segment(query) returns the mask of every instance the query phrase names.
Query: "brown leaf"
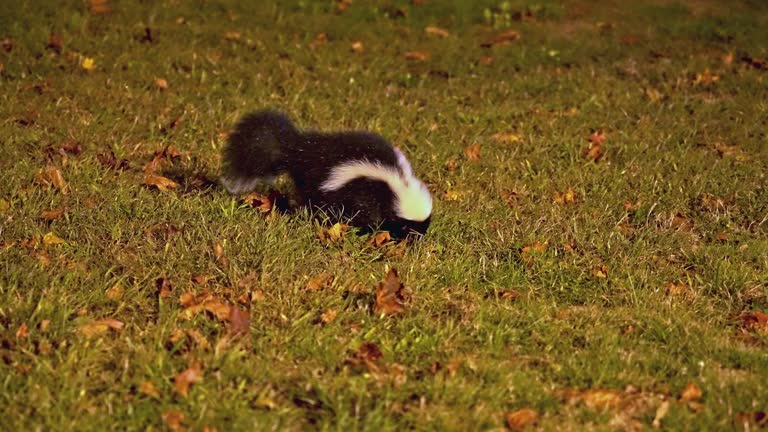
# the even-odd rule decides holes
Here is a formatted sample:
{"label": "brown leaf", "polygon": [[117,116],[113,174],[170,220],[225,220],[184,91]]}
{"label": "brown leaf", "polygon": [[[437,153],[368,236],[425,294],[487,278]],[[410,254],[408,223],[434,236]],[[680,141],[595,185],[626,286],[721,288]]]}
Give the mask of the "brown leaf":
{"label": "brown leaf", "polygon": [[203,375],[202,366],[198,363],[193,363],[192,366],[176,375],[174,379],[174,387],[176,392],[183,397],[187,397],[188,395],[190,386],[198,383],[202,381]]}
{"label": "brown leaf", "polygon": [[334,308],[330,308],[323,313],[321,315],[321,320],[324,324],[328,324],[334,321],[338,315],[338,311]]}
{"label": "brown leaf", "polygon": [[482,56],[479,61],[479,64],[483,66],[489,66],[493,65],[495,61],[494,57],[490,56]]}
{"label": "brown leaf", "polygon": [[354,41],[351,45],[352,52],[353,51],[357,53],[362,53],[364,50],[364,45],[362,41]]}
{"label": "brown leaf", "polygon": [[535,425],[538,420],[539,415],[537,411],[530,408],[523,408],[506,414],[505,416],[507,425],[512,431],[520,431],[526,428],[526,427]]}
{"label": "brown leaf", "polygon": [[406,60],[415,61],[424,61],[430,58],[430,53],[426,51],[409,51],[404,54],[404,56]]}
{"label": "brown leaf", "polygon": [[148,186],[153,186],[162,191],[167,191],[178,188],[180,185],[174,181],[165,177],[153,174],[148,174],[144,176],[144,184]]}
{"label": "brown leaf", "polygon": [[507,300],[514,301],[520,298],[521,296],[520,292],[516,290],[512,289],[505,289],[497,291],[497,295],[502,299]]}
{"label": "brown leaf", "polygon": [[405,299],[403,295],[404,286],[400,281],[396,270],[392,267],[387,274],[384,280],[376,289],[376,303],[373,310],[377,314],[396,314],[404,311],[404,303]]}
{"label": "brown leaf", "polygon": [[312,291],[318,291],[330,287],[334,280],[334,276],[327,272],[323,272],[308,281],[306,285],[306,289]]}
{"label": "brown leaf", "polygon": [[740,317],[743,327],[748,330],[753,330],[759,333],[768,334],[768,314],[762,312],[758,310],[743,313]]}
{"label": "brown leaf", "polygon": [[113,286],[106,291],[106,297],[110,300],[117,300],[122,297],[124,290],[122,284],[118,282]]}
{"label": "brown leaf", "polygon": [[326,33],[320,33],[315,36],[315,38],[309,43],[309,47],[313,50],[315,50],[320,47],[328,43],[328,38]]}
{"label": "brown leaf", "polygon": [[676,213],[672,218],[670,222],[670,226],[676,230],[679,231],[691,232],[694,228],[694,224],[692,220],[685,216],[680,213]]}
{"label": "brown leaf", "polygon": [[518,40],[520,37],[520,33],[514,30],[507,30],[496,35],[481,44],[482,47],[489,48],[495,45],[500,44],[506,43]]}
{"label": "brown leaf", "polygon": [[159,392],[151,381],[145,381],[140,384],[138,391],[142,394],[146,396],[158,399],[161,397]]}
{"label": "brown leaf", "polygon": [[63,46],[63,38],[61,34],[56,32],[50,32],[49,39],[46,48],[50,49],[57,53],[57,54],[61,54]]}
{"label": "brown leaf", "polygon": [[206,285],[212,278],[212,276],[205,274],[195,274],[191,276],[191,281],[196,284],[201,285]]}
{"label": "brown leaf", "polygon": [[184,413],[178,410],[174,409],[169,409],[161,414],[162,419],[165,424],[171,431],[176,432],[181,432],[185,430],[184,426],[185,418]]}
{"label": "brown leaf", "polygon": [[219,240],[213,242],[213,253],[215,261],[225,266],[228,265],[229,262],[227,258],[224,254],[224,250],[223,245]]}
{"label": "brown leaf", "polygon": [[427,35],[441,37],[441,38],[445,38],[450,36],[450,33],[446,30],[442,28],[435,26],[428,26],[425,28],[425,32]]}
{"label": "brown leaf", "polygon": [[351,0],[338,0],[335,2],[335,6],[337,10],[337,11],[341,12],[345,11],[351,6],[352,2]]}
{"label": "brown leaf", "polygon": [[263,213],[267,213],[273,210],[273,201],[268,196],[255,192],[251,192],[242,198],[243,202],[248,203],[247,204]]}
{"label": "brown leaf", "polygon": [[158,291],[158,296],[161,298],[169,298],[173,289],[172,285],[169,279],[164,277],[160,277],[155,280],[155,285]]}
{"label": "brown leaf", "polygon": [[155,85],[159,90],[163,91],[168,89],[168,83],[166,79],[162,78],[156,78],[154,82]]}
{"label": "brown leaf", "polygon": [[99,15],[109,13],[111,9],[108,0],[88,0],[90,14],[91,13],[95,15]]}
{"label": "brown leaf", "polygon": [[520,251],[520,255],[523,262],[530,267],[534,262],[535,257],[539,256],[545,252],[547,247],[547,243],[542,243],[537,240],[522,247]]}
{"label": "brown leaf", "polygon": [[29,331],[28,326],[26,322],[22,322],[22,323],[18,328],[15,334],[16,338],[19,339],[25,338],[29,335]]}
{"label": "brown leaf", "polygon": [[702,392],[695,384],[691,382],[684,389],[681,394],[680,399],[681,401],[686,402],[693,401],[698,399],[702,397]]}
{"label": "brown leaf", "polygon": [[365,366],[367,367],[369,371],[378,372],[379,368],[377,364],[378,360],[382,358],[383,354],[380,350],[374,343],[367,342],[362,344],[352,357],[345,360],[345,363],[356,367]]}
{"label": "brown leaf", "polygon": [[577,195],[573,188],[569,187],[565,192],[561,193],[559,192],[554,195],[553,200],[555,203],[563,205],[574,205],[577,201]]}
{"label": "brown leaf", "polygon": [[118,162],[113,151],[111,149],[108,153],[101,153],[97,154],[97,158],[100,163],[105,167],[109,169],[120,170],[124,170],[129,168],[129,163],[127,159],[123,159]]}
{"label": "brown leaf", "polygon": [[391,234],[387,231],[381,231],[371,238],[371,244],[375,247],[379,248],[384,246],[386,244],[391,241]]}
{"label": "brown leaf", "polygon": [[478,144],[474,144],[474,145],[466,147],[464,150],[464,154],[468,160],[474,162],[479,160],[480,158],[480,145]]}
{"label": "brown leaf", "polygon": [[748,161],[750,159],[749,155],[742,150],[738,145],[727,145],[723,143],[717,143],[713,145],[720,158],[730,157],[740,162]]}
{"label": "brown leaf", "polygon": [[445,167],[447,171],[454,171],[459,168],[459,163],[457,159],[450,159],[446,162]]}
{"label": "brown leaf", "polygon": [[603,156],[602,145],[606,138],[605,134],[601,131],[597,131],[592,133],[587,139],[589,145],[582,150],[582,157],[589,160],[594,162],[598,162]]}
{"label": "brown leaf", "polygon": [[52,221],[60,218],[64,216],[65,212],[64,208],[63,207],[59,207],[51,210],[47,210],[42,212],[40,217],[45,220],[48,221]]}
{"label": "brown leaf", "polygon": [[606,265],[602,264],[600,265],[595,267],[592,272],[595,277],[601,279],[606,279],[608,276],[608,268]]}
{"label": "brown leaf", "polygon": [[6,53],[10,53],[14,48],[15,46],[15,42],[13,39],[9,38],[3,38],[0,42],[0,46]]}
{"label": "brown leaf", "polygon": [[344,235],[350,228],[350,226],[345,224],[340,223],[336,223],[331,227],[326,229],[324,228],[320,230],[319,236],[321,240],[327,243],[335,243],[341,239]]}
{"label": "brown leaf", "polygon": [[522,137],[518,134],[510,131],[511,132],[500,132],[495,134],[491,136],[491,139],[495,141],[500,143],[511,144],[518,143],[522,141]]}
{"label": "brown leaf", "polygon": [[61,173],[59,169],[52,165],[49,165],[42,171],[41,176],[44,182],[51,184],[63,195],[67,195],[69,191],[68,186]]}
{"label": "brown leaf", "polygon": [[143,168],[144,175],[150,175],[154,174],[162,169],[162,167],[165,162],[165,155],[162,151],[160,152],[156,152],[152,160],[145,164]]}
{"label": "brown leaf", "polygon": [[230,331],[232,335],[238,336],[243,335],[247,335],[250,331],[250,314],[248,310],[241,310],[238,306],[232,305],[229,312]]}
{"label": "brown leaf", "polygon": [[228,41],[238,41],[241,39],[242,35],[240,32],[236,31],[228,31],[224,33],[224,39]]}
{"label": "brown leaf", "polygon": [[617,392],[612,390],[596,389],[588,390],[581,394],[581,398],[588,407],[595,409],[604,409],[617,407],[621,401],[621,395]]}
{"label": "brown leaf", "polygon": [[120,332],[124,327],[124,323],[114,319],[104,319],[84,324],[79,326],[78,331],[86,337],[91,337],[100,335],[106,333],[110,329]]}
{"label": "brown leaf", "polygon": [[708,86],[713,84],[719,80],[721,76],[714,74],[707,68],[703,73],[697,73],[694,78],[693,83],[694,86]]}

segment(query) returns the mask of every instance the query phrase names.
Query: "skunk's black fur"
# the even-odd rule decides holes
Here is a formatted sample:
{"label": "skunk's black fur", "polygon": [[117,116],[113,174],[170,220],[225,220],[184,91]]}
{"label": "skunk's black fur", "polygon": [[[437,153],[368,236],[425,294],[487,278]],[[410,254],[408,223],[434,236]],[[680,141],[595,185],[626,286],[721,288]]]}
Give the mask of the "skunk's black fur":
{"label": "skunk's black fur", "polygon": [[301,200],[310,205],[350,219],[353,225],[364,228],[379,228],[387,230],[395,236],[402,237],[410,233],[425,233],[430,223],[432,203],[430,195],[423,183],[413,176],[410,166],[402,153],[377,134],[361,132],[325,133],[299,131],[284,114],[273,111],[263,111],[244,116],[230,136],[224,151],[224,174],[220,180],[231,193],[247,192],[262,182],[270,182],[285,171],[291,176]]}

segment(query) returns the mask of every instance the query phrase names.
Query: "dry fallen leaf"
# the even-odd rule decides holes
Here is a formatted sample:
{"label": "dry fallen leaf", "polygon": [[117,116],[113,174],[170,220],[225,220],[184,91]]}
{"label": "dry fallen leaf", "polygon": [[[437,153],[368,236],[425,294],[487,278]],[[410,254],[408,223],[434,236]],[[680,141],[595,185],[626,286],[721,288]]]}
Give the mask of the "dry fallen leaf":
{"label": "dry fallen leaf", "polygon": [[101,165],[108,169],[123,170],[129,168],[129,163],[127,159],[117,160],[116,156],[111,149],[108,154],[107,152],[97,154],[97,158]]}
{"label": "dry fallen leaf", "polygon": [[738,145],[727,145],[723,143],[715,143],[714,148],[720,158],[731,157],[737,161],[742,162],[749,160],[749,155],[742,150]]}
{"label": "dry fallen leaf", "polygon": [[273,201],[268,196],[255,192],[251,192],[242,198],[243,202],[247,203],[247,204],[263,213],[267,213],[273,210]]}
{"label": "dry fallen leaf", "polygon": [[158,291],[158,296],[161,298],[166,298],[170,297],[173,288],[170,280],[164,277],[160,277],[155,280],[155,285]]}
{"label": "dry fallen leaf", "polygon": [[106,297],[110,300],[116,300],[122,297],[124,290],[122,284],[118,282],[106,291]]}
{"label": "dry fallen leaf", "polygon": [[425,28],[425,32],[427,35],[441,37],[441,38],[445,38],[450,36],[450,33],[446,30],[442,28],[435,26],[428,26]]}
{"label": "dry fallen leaf", "polygon": [[195,274],[191,276],[191,280],[194,284],[201,285],[206,285],[212,278],[212,276],[205,274]]}
{"label": "dry fallen leaf", "polygon": [[514,30],[507,30],[496,35],[481,44],[482,47],[489,48],[495,45],[515,41],[520,38],[520,33]]}
{"label": "dry fallen leaf", "polygon": [[602,264],[600,265],[595,267],[592,272],[594,276],[600,279],[606,279],[608,276],[608,268],[606,265]]}
{"label": "dry fallen leaf", "polygon": [[447,171],[454,171],[459,168],[459,163],[457,159],[450,159],[446,162],[445,167]]}
{"label": "dry fallen leaf", "polygon": [[314,50],[328,43],[328,38],[326,33],[320,33],[315,36],[315,38],[309,43],[309,47],[313,50]]}
{"label": "dry fallen leaf", "polygon": [[328,228],[323,228],[320,230],[319,237],[323,242],[330,243],[334,243],[340,240],[344,235],[350,228],[350,226],[345,224],[339,223],[335,223],[332,227]]}
{"label": "dry fallen leaf", "polygon": [[193,365],[175,376],[174,381],[174,387],[176,392],[183,397],[187,397],[191,385],[201,382],[203,377],[203,373],[202,366],[198,363],[194,363]]}
{"label": "dry fallen leaf", "polygon": [[606,138],[606,136],[603,131],[598,131],[592,133],[587,139],[589,145],[582,150],[582,157],[591,161],[597,162],[603,157],[604,153],[602,149],[602,145]]}
{"label": "dry fallen leaf", "polygon": [[64,239],[61,238],[55,234],[51,232],[47,232],[43,237],[43,244],[48,245],[57,245],[66,243]]}
{"label": "dry fallen leaf", "polygon": [[18,328],[15,334],[16,338],[19,339],[25,338],[28,336],[29,332],[28,326],[26,322],[22,322],[22,323]]}
{"label": "dry fallen leaf", "polygon": [[391,234],[387,231],[381,231],[371,238],[371,244],[375,247],[379,248],[384,246],[386,244],[391,241]]}
{"label": "dry fallen leaf", "polygon": [[61,173],[59,169],[52,165],[49,165],[44,169],[40,172],[39,177],[43,183],[47,183],[53,185],[63,195],[67,195],[69,191],[68,186]]}
{"label": "dry fallen leaf", "polygon": [[327,272],[323,272],[308,281],[306,285],[306,289],[312,291],[318,291],[330,287],[334,280],[334,276]]}
{"label": "dry fallen leaf", "polygon": [[120,332],[124,327],[124,323],[114,319],[105,319],[84,324],[79,326],[78,331],[86,337],[91,337],[100,335],[106,333],[110,329]]}
{"label": "dry fallen leaf", "polygon": [[537,411],[530,408],[523,408],[506,414],[506,422],[508,427],[513,431],[519,431],[523,430],[528,426],[534,426],[538,420],[539,415]]}
{"label": "dry fallen leaf", "polygon": [[479,60],[479,64],[483,66],[489,66],[493,65],[495,61],[494,57],[490,56],[482,56]]}
{"label": "dry fallen leaf", "polygon": [[237,305],[231,305],[229,313],[230,333],[235,336],[247,335],[250,331],[250,312],[247,310],[241,310]]}
{"label": "dry fallen leaf", "polygon": [[93,58],[89,57],[84,57],[81,62],[80,64],[82,69],[89,72],[94,70],[96,67],[95,61]]}
{"label": "dry fallen leaf", "polygon": [[587,406],[593,409],[604,409],[617,407],[621,401],[621,395],[617,392],[612,390],[596,389],[588,390],[581,394],[581,398]]}
{"label": "dry fallen leaf", "polygon": [[406,60],[415,61],[424,61],[430,58],[430,53],[425,51],[409,51],[404,54],[404,56]]}
{"label": "dry fallen leaf", "polygon": [[224,39],[230,41],[238,41],[241,39],[242,35],[240,32],[236,31],[228,31],[224,33]]}
{"label": "dry fallen leaf", "polygon": [[384,280],[376,289],[376,303],[373,310],[377,314],[396,314],[404,311],[404,303],[405,299],[403,293],[404,286],[400,281],[396,270],[392,267],[387,274]]}
{"label": "dry fallen leaf", "polygon": [[702,391],[693,383],[689,383],[683,390],[680,397],[680,401],[686,402],[693,401],[699,399],[702,395]]}
{"label": "dry fallen leaf", "polygon": [[654,418],[652,422],[652,427],[656,429],[661,428],[661,420],[668,414],[670,406],[669,400],[664,400],[658,407],[655,413]]}
{"label": "dry fallen leaf", "polygon": [[497,142],[502,143],[511,144],[518,143],[522,141],[522,137],[518,134],[513,132],[500,132],[491,136],[491,139]]}
{"label": "dry fallen leaf", "polygon": [[322,313],[320,317],[321,321],[325,324],[328,324],[334,321],[338,315],[338,311],[335,308],[331,308]]}
{"label": "dry fallen leaf", "polygon": [[545,252],[547,247],[547,243],[542,243],[537,240],[522,247],[520,251],[520,255],[521,259],[526,265],[531,266],[534,262],[534,258],[539,255]]}
{"label": "dry fallen leaf", "polygon": [[378,372],[379,368],[377,364],[378,360],[382,358],[383,354],[380,350],[374,343],[367,342],[362,344],[352,357],[346,359],[344,363],[357,368],[364,366],[371,372]]}
{"label": "dry fallen leaf", "polygon": [[219,240],[213,242],[212,248],[215,261],[225,266],[228,265],[228,259],[224,254],[224,250],[223,245]]}
{"label": "dry fallen leaf", "polygon": [[166,79],[162,78],[158,78],[156,79],[155,79],[154,83],[157,88],[162,91],[168,89],[168,83]]}
{"label": "dry fallen leaf", "polygon": [[161,397],[159,392],[151,381],[145,381],[140,384],[138,391],[142,394],[146,396],[158,399]]}
{"label": "dry fallen leaf", "polygon": [[357,53],[360,53],[364,51],[364,46],[363,42],[359,41],[354,41],[351,45],[352,52],[353,51]]}
{"label": "dry fallen leaf", "polygon": [[65,212],[64,208],[63,207],[59,207],[51,210],[47,210],[42,212],[41,214],[41,218],[47,221],[52,221],[60,218],[64,216]]}
{"label": "dry fallen leaf", "polygon": [[720,76],[712,73],[708,68],[702,73],[698,73],[694,76],[693,83],[694,86],[709,86],[720,80]]}
{"label": "dry fallen leaf", "polygon": [[479,160],[480,158],[480,146],[479,144],[476,144],[469,146],[464,149],[464,154],[468,160],[474,162]]}
{"label": "dry fallen leaf", "polygon": [[88,0],[89,8],[90,13],[97,15],[105,14],[110,12],[109,0]]}
{"label": "dry fallen leaf", "polygon": [[743,313],[740,317],[743,327],[748,330],[753,330],[759,333],[768,334],[768,314],[762,312],[758,310]]}
{"label": "dry fallen leaf", "polygon": [[573,188],[569,187],[564,193],[556,193],[553,198],[553,201],[558,204],[565,205],[574,205],[577,201],[577,195]]}
{"label": "dry fallen leaf", "polygon": [[162,420],[171,431],[176,432],[180,432],[185,430],[184,425],[185,417],[184,413],[178,410],[174,409],[169,409],[162,413]]}
{"label": "dry fallen leaf", "polygon": [[148,174],[144,176],[144,184],[148,186],[153,186],[162,191],[167,191],[178,188],[180,185],[174,181],[165,177],[158,175],[152,174]]}

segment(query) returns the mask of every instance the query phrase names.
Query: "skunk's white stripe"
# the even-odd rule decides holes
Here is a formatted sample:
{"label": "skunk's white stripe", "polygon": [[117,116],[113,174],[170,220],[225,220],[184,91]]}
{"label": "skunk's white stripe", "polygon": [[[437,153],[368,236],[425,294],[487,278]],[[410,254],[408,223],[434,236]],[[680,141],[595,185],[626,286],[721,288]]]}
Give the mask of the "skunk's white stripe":
{"label": "skunk's white stripe", "polygon": [[398,216],[405,219],[415,221],[424,221],[430,216],[432,209],[432,201],[430,193],[424,184],[413,176],[412,170],[404,156],[399,150],[395,150],[398,160],[398,167],[402,170],[402,174],[393,166],[386,166],[378,162],[372,162],[366,159],[349,161],[332,168],[328,178],[320,185],[320,190],[327,192],[336,191],[352,180],[363,177],[386,182],[396,197],[395,210]]}

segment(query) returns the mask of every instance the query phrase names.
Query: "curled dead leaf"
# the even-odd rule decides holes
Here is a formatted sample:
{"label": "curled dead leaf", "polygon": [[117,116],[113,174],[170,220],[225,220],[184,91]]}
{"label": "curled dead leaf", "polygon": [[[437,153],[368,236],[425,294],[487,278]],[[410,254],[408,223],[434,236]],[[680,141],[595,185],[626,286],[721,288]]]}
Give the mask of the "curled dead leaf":
{"label": "curled dead leaf", "polygon": [[334,308],[330,308],[321,314],[320,318],[323,323],[325,324],[329,324],[335,320],[338,315],[338,311]]}
{"label": "curled dead leaf", "polygon": [[702,392],[695,383],[691,382],[684,388],[679,399],[684,402],[688,402],[693,401],[698,399],[702,397]]}
{"label": "curled dead leaf", "polygon": [[20,326],[18,328],[15,334],[15,335],[17,339],[21,339],[26,338],[29,334],[29,330],[28,326],[26,322],[22,322]]}
{"label": "curled dead leaf", "polygon": [[158,399],[161,397],[159,392],[151,381],[145,381],[140,384],[138,391],[142,394],[146,396]]}
{"label": "curled dead leaf", "polygon": [[339,223],[338,222],[329,228],[322,228],[319,233],[319,237],[323,242],[331,244],[339,241],[350,228],[350,226],[345,224]]}
{"label": "curled dead leaf", "polygon": [[391,234],[387,231],[381,231],[371,238],[370,242],[373,246],[378,248],[382,247],[386,244],[391,241]]}
{"label": "curled dead leaf", "polygon": [[243,202],[258,210],[263,213],[267,213],[273,210],[273,200],[268,196],[255,192],[251,192],[242,198]]}
{"label": "curled dead leaf", "polygon": [[559,192],[554,195],[553,200],[556,204],[567,205],[574,205],[577,201],[577,195],[573,188],[569,187],[565,192],[561,193]]}
{"label": "curled dead leaf", "polygon": [[156,87],[160,90],[162,91],[167,90],[169,85],[167,80],[163,78],[156,78],[154,82],[155,86]]}
{"label": "curled dead leaf", "polygon": [[404,54],[404,56],[406,60],[415,61],[424,61],[430,58],[430,53],[426,51],[409,51]]}
{"label": "curled dead leaf", "polygon": [[39,173],[38,177],[45,183],[52,185],[63,195],[67,195],[69,191],[67,183],[64,179],[59,169],[52,165],[49,165]]}
{"label": "curled dead leaf", "polygon": [[480,146],[479,144],[475,144],[470,146],[469,146],[464,149],[464,154],[466,158],[470,161],[474,162],[479,160],[480,158]]}
{"label": "curled dead leaf", "polygon": [[497,34],[481,44],[482,47],[489,48],[495,45],[506,43],[518,40],[521,36],[520,33],[514,30],[508,30]]}
{"label": "curled dead leaf", "polygon": [[593,162],[597,162],[602,159],[604,153],[602,147],[604,140],[605,142],[606,137],[605,133],[601,131],[596,131],[591,134],[587,139],[589,143],[587,147],[582,150],[582,157]]}
{"label": "curled dead leaf", "polygon": [[66,241],[52,232],[47,232],[43,237],[43,244],[48,245],[58,245],[66,243]]}
{"label": "curled dead leaf", "polygon": [[364,51],[364,46],[363,42],[359,41],[354,41],[351,45],[352,52],[361,53]]}
{"label": "curled dead leaf", "polygon": [[230,322],[230,333],[235,336],[247,335],[250,331],[250,312],[247,310],[242,310],[236,305],[230,306],[228,321]]}
{"label": "curled dead leaf", "polygon": [[425,28],[425,32],[427,35],[441,37],[441,38],[445,38],[450,36],[450,33],[446,30],[442,28],[435,26],[428,26]]}
{"label": "curled dead leaf", "polygon": [[535,425],[538,420],[539,416],[538,412],[536,410],[529,408],[523,408],[506,414],[505,417],[507,425],[512,431],[520,431],[525,429],[526,427]]}
{"label": "curled dead leaf", "polygon": [[151,187],[153,186],[162,191],[167,191],[178,188],[180,185],[174,181],[165,177],[158,175],[152,174],[148,174],[144,176],[144,184]]}
{"label": "curled dead leaf", "polygon": [[124,327],[124,323],[114,319],[105,319],[84,324],[79,326],[78,331],[86,337],[92,337],[104,334],[111,329],[120,332]]}
{"label": "curled dead leaf", "polygon": [[187,397],[189,392],[190,385],[196,384],[202,381],[203,375],[202,366],[198,363],[194,363],[193,365],[176,375],[174,379],[174,388],[177,393],[183,397]]}
{"label": "curled dead leaf", "polygon": [[741,315],[740,318],[743,328],[765,334],[768,334],[768,314],[762,312],[758,310],[753,310],[755,311],[746,312]]}
{"label": "curled dead leaf", "polygon": [[404,312],[405,308],[404,306],[405,298],[403,292],[404,286],[400,281],[396,270],[392,267],[387,274],[384,280],[376,289],[376,302],[374,308],[375,314],[395,314]]}
{"label": "curled dead leaf", "polygon": [[184,413],[178,410],[174,409],[169,409],[161,414],[162,419],[165,424],[171,431],[176,432],[181,432],[185,430],[184,426],[185,418]]}
{"label": "curled dead leaf", "polygon": [[124,290],[122,284],[118,282],[106,291],[106,297],[110,300],[117,300],[122,297]]}
{"label": "curled dead leaf", "polygon": [[65,212],[64,208],[63,207],[59,207],[51,210],[47,210],[42,212],[40,217],[45,220],[48,221],[52,221],[60,218],[64,216]]}
{"label": "curled dead leaf", "polygon": [[328,272],[323,272],[308,281],[306,285],[306,289],[312,291],[318,291],[330,287],[334,280],[334,276]]}

